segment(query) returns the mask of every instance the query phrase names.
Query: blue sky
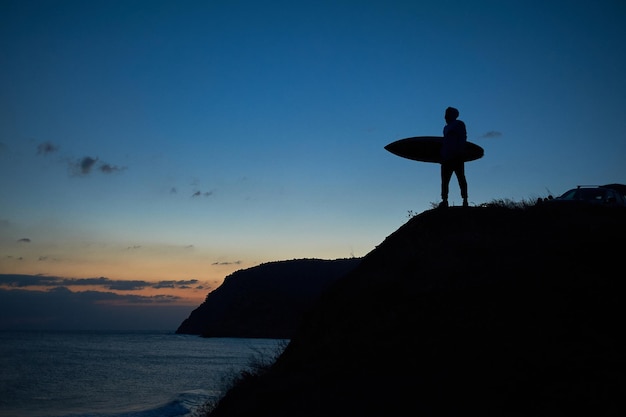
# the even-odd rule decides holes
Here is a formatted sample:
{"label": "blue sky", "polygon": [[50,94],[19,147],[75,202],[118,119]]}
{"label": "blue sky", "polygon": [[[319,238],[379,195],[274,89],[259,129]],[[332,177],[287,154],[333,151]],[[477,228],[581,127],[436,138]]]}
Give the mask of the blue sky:
{"label": "blue sky", "polygon": [[[500,199],[524,200],[559,194],[579,184],[626,183],[626,26],[626,5],[620,1],[241,1],[59,1],[5,0],[0,5],[0,273],[155,282],[197,280],[198,285],[172,294],[191,305],[197,304],[231,272],[269,261],[307,257],[331,259],[365,255],[406,221],[409,213],[427,210],[440,200],[439,165],[401,159],[383,150],[386,144],[403,137],[441,134],[445,107],[456,106],[467,126],[469,139],[485,148],[485,158],[466,164],[470,205]],[[458,187],[453,177],[450,193],[451,204],[461,204]],[[156,289],[144,297],[162,296]]]}

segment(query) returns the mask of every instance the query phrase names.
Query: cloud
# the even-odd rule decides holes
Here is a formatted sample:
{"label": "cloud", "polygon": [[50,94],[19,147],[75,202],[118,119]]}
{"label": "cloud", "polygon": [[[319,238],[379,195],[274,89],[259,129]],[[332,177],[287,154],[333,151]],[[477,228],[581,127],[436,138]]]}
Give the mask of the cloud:
{"label": "cloud", "polygon": [[489,139],[494,138],[498,138],[502,136],[502,133],[497,131],[489,131],[479,137],[480,138],[484,138]]}
{"label": "cloud", "polygon": [[[111,294],[114,296],[102,301],[110,304],[108,305],[129,305],[141,307],[154,305],[177,304],[181,299],[181,297],[168,294],[162,294],[150,296],[132,295],[121,295],[110,293],[105,293],[106,294]],[[94,291],[92,293],[99,295],[104,293]]]}
{"label": "cloud", "polygon": [[78,278],[80,279],[72,278],[65,278],[63,279],[59,278],[58,285],[88,286],[101,286],[108,287],[109,283],[112,281],[105,277],[99,277],[97,278]]}
{"label": "cloud", "polygon": [[37,146],[37,154],[41,154],[46,155],[50,153],[54,153],[54,152],[58,151],[59,147],[56,145],[50,142],[43,142]]}
{"label": "cloud", "polygon": [[161,281],[156,283],[152,285],[152,288],[158,289],[161,288],[191,288],[191,286],[199,282],[196,278],[191,280],[166,281]]}
{"label": "cloud", "polygon": [[105,174],[110,174],[123,171],[127,168],[125,167],[121,167],[104,162],[99,161],[99,159],[88,156],[86,156],[76,160],[70,161],[69,164],[70,170],[74,176],[86,176],[90,174],[94,169],[96,169]]}
{"label": "cloud", "polygon": [[97,158],[93,158],[88,156],[86,156],[75,162],[73,166],[74,170],[78,172],[79,174],[86,175],[90,173],[93,167],[97,161]]}
{"label": "cloud", "polygon": [[125,167],[120,167],[106,163],[102,163],[99,167],[99,169],[102,173],[109,174],[122,171],[126,169]]}
{"label": "cloud", "polygon": [[242,261],[238,260],[239,261],[229,262],[216,262],[212,263],[212,265],[217,266],[236,265],[238,265],[242,263]]}
{"label": "cloud", "polygon": [[58,286],[60,278],[52,276],[29,275],[13,274],[0,274],[0,286],[14,287],[15,288],[50,286]]}
{"label": "cloud", "polygon": [[144,330],[149,329],[174,331],[190,313],[190,307],[178,304],[179,297],[168,295],[149,296],[129,295],[121,295],[109,292],[91,291],[74,292],[67,288],[61,286],[45,291],[38,291],[19,289],[0,289],[0,330]]}
{"label": "cloud", "polygon": [[208,197],[212,195],[213,195],[213,191],[204,192],[200,191],[197,191],[192,194],[192,198],[204,196],[204,197]]}
{"label": "cloud", "polygon": [[161,281],[153,286],[153,288],[159,289],[166,288],[171,289],[175,288],[175,285],[173,281]]}
{"label": "cloud", "polygon": [[141,280],[112,280],[105,277],[83,278],[65,278],[53,276],[10,274],[0,274],[0,287],[16,288],[39,287],[100,287],[107,290],[122,291],[135,291],[147,288],[162,289],[162,288],[175,289],[187,289],[201,282],[197,279],[183,280],[164,280],[156,282]]}
{"label": "cloud", "polygon": [[22,239],[18,239],[17,242],[19,242],[30,243],[31,241],[31,239],[27,238],[20,238]]}
{"label": "cloud", "polygon": [[108,281],[110,282],[104,286],[110,290],[127,291],[131,291],[140,290],[152,286],[148,282],[139,280],[123,281],[120,280],[116,281]]}

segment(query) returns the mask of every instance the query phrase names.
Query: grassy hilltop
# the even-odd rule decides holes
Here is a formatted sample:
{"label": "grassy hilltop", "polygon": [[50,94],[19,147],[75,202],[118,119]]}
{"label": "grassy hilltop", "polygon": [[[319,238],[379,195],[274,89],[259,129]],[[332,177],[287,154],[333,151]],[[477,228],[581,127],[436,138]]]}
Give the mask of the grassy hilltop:
{"label": "grassy hilltop", "polygon": [[626,348],[622,335],[626,313],[626,287],[623,260],[626,214],[623,210],[591,209],[568,210],[545,206],[519,207],[488,206],[427,211],[414,217],[387,238],[350,273],[332,285],[308,311],[291,342],[273,366],[261,373],[244,375],[212,411],[209,417],[264,416],[446,416],[474,414],[499,416],[626,415]]}

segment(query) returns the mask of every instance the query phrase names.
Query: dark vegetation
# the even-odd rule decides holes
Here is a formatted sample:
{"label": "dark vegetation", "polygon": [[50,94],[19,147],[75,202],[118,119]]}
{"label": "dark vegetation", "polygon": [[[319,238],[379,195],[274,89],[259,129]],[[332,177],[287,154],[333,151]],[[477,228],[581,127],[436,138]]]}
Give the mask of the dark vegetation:
{"label": "dark vegetation", "polygon": [[205,337],[251,337],[287,339],[292,337],[302,318],[303,313],[311,307],[313,302],[328,286],[351,270],[360,262],[359,258],[337,260],[303,259],[267,263],[248,269],[238,271],[228,276],[220,287],[208,294],[206,300],[177,328],[177,333],[201,335]]}
{"label": "dark vegetation", "polygon": [[626,415],[626,346],[622,335],[626,310],[623,260],[626,213],[620,209],[593,208],[570,210],[545,206],[527,207],[493,204],[488,206],[427,211],[415,216],[372,251],[347,275],[333,283],[308,310],[289,344],[273,365],[240,379],[213,408],[209,417],[262,416],[284,417],[327,416],[446,416],[469,415],[495,416]]}

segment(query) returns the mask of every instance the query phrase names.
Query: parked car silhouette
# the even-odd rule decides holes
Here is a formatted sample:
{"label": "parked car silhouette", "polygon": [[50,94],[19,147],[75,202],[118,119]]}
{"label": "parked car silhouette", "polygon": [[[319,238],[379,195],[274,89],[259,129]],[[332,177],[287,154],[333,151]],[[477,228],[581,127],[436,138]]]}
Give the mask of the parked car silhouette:
{"label": "parked car silhouette", "polygon": [[602,187],[607,188],[613,189],[614,190],[621,194],[624,198],[626,201],[626,184],[612,183],[613,184],[602,185]]}
{"label": "parked car silhouette", "polygon": [[626,207],[626,199],[623,194],[612,188],[608,188],[604,186],[579,186],[567,191],[560,196],[547,201],[554,204],[565,204],[565,203],[581,205],[588,205],[612,207]]}

